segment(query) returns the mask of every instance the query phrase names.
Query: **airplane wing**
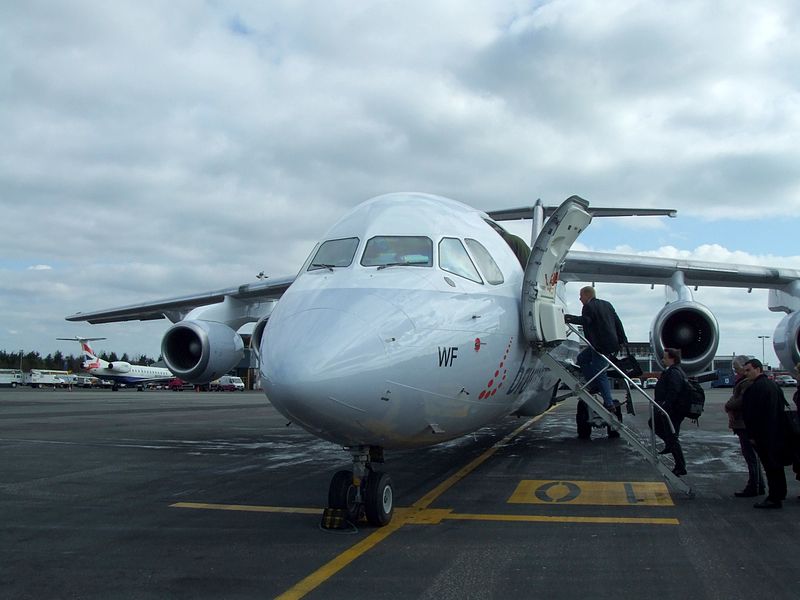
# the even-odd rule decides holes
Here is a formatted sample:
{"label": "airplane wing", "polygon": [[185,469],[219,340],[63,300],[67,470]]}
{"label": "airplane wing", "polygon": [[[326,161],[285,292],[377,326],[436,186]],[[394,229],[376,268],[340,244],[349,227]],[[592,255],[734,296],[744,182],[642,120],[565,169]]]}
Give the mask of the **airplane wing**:
{"label": "airplane wing", "polygon": [[560,280],[567,282],[572,281],[598,281],[614,283],[661,284],[670,285],[676,272],[683,273],[683,282],[688,286],[712,286],[740,288],[763,288],[780,290],[800,279],[800,270],[689,260],[578,251],[569,251],[560,273]]}
{"label": "airplane wing", "polygon": [[144,321],[166,318],[174,323],[180,321],[194,308],[221,303],[228,298],[247,304],[264,302],[279,299],[295,279],[293,275],[234,287],[196,294],[159,300],[92,312],[81,312],[65,317],[69,321],[84,321],[94,324],[136,320]]}

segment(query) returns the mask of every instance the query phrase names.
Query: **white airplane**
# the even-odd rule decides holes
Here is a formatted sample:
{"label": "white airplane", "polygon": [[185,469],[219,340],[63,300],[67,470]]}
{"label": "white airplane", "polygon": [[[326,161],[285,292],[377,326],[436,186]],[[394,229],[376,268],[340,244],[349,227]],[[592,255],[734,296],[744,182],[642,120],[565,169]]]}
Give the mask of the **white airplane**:
{"label": "white airplane", "polygon": [[567,281],[607,281],[666,285],[669,303],[656,314],[650,335],[656,358],[666,346],[682,348],[684,369],[698,373],[713,359],[718,343],[718,326],[711,311],[693,300],[689,286],[702,285],[771,289],[770,308],[789,313],[774,334],[775,350],[786,365],[799,361],[800,271],[569,251],[570,246],[595,216],[658,214],[674,216],[674,211],[590,208],[586,201],[574,196],[553,211],[542,206],[491,213],[498,218],[532,218],[535,241],[525,270],[502,236],[491,215],[447,198],[417,193],[379,195],[352,209],[322,237],[297,275],[207,293],[67,316],[68,320],[95,323],[166,318],[174,323],[163,336],[162,353],[167,366],[182,380],[207,383],[225,373],[243,357],[243,343],[236,332],[245,322],[256,322],[250,344],[259,357],[262,386],[269,400],[285,417],[315,435],[344,447],[352,456],[353,469],[336,472],[329,487],[329,504],[354,518],[363,512],[371,524],[383,526],[392,518],[394,489],[389,475],[374,468],[386,450],[420,447],[459,437],[510,414],[539,415],[548,408],[559,380],[539,361],[543,351],[566,358],[577,350],[577,341],[566,340],[564,286]]}
{"label": "white airplane", "polygon": [[109,362],[97,357],[88,342],[107,339],[102,337],[96,338],[75,337],[55,339],[67,341],[75,341],[80,344],[83,357],[82,369],[96,377],[113,382],[112,390],[117,391],[121,383],[127,386],[135,386],[141,391],[145,383],[154,383],[170,381],[175,378],[174,374],[165,368],[134,365],[124,361],[117,361]]}

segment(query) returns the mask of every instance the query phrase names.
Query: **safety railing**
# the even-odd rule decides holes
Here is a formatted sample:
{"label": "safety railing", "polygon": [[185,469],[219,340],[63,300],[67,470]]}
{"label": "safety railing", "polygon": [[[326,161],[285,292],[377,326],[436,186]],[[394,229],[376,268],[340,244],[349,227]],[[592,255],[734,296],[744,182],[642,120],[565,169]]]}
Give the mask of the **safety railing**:
{"label": "safety railing", "polygon": [[[675,435],[675,430],[670,417],[666,410],[655,401],[642,387],[637,384],[611,360],[607,356],[596,351],[580,331],[570,323],[566,323],[567,327],[586,344],[587,347],[603,358],[608,365],[622,377],[626,384],[630,392],[631,387],[640,393],[646,400],[649,406],[650,428],[650,442],[652,451],[655,456],[656,448],[655,431],[656,423],[655,416],[657,410],[663,416],[663,419],[668,425],[671,434]],[[586,391],[591,384],[604,372],[601,370],[588,380],[580,389]]]}

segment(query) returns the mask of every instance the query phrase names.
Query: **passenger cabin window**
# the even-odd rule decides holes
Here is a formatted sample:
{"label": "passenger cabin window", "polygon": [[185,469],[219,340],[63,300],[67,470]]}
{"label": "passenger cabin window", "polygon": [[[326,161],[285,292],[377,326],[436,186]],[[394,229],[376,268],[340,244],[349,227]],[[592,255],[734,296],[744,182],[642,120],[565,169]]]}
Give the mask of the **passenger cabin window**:
{"label": "passenger cabin window", "polygon": [[358,238],[343,238],[345,239],[329,240],[322,243],[311,261],[307,270],[310,271],[322,269],[328,269],[332,270],[335,267],[346,267],[350,265],[353,259],[359,242]]}
{"label": "passenger cabin window", "polygon": [[483,282],[478,272],[469,255],[460,240],[455,238],[443,238],[439,244],[439,266],[443,270],[465,278],[480,284],[484,283]]}
{"label": "passenger cabin window", "polygon": [[475,259],[481,271],[489,284],[496,285],[503,283],[504,281],[503,275],[498,266],[486,248],[476,240],[468,238],[464,241]]}
{"label": "passenger cabin window", "polygon": [[361,261],[361,265],[369,267],[374,266],[381,268],[393,266],[414,266],[431,267],[433,263],[433,257],[432,242],[430,238],[422,236],[377,236],[368,240]]}

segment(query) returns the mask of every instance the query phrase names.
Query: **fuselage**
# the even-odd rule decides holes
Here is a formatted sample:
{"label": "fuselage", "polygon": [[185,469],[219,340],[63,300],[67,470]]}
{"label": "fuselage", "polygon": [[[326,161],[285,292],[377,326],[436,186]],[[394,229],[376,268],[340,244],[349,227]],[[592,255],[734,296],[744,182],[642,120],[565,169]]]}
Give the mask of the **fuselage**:
{"label": "fuselage", "polygon": [[83,366],[84,370],[94,376],[99,378],[113,381],[120,384],[131,385],[141,384],[146,382],[159,381],[166,381],[175,377],[168,369],[156,367],[150,367],[123,363],[125,371],[121,373],[119,368],[109,368],[109,364],[113,365],[121,363],[109,363],[101,359],[95,357],[90,361],[84,362]]}
{"label": "fuselage", "polygon": [[424,446],[460,436],[514,411],[537,415],[548,407],[555,378],[541,366],[521,334],[519,311],[523,269],[509,246],[486,221],[487,215],[453,200],[422,194],[392,194],[371,199],[352,210],[327,232],[270,316],[260,348],[262,385],[271,403],[286,417],[316,435],[345,446],[371,445],[392,448]]}

